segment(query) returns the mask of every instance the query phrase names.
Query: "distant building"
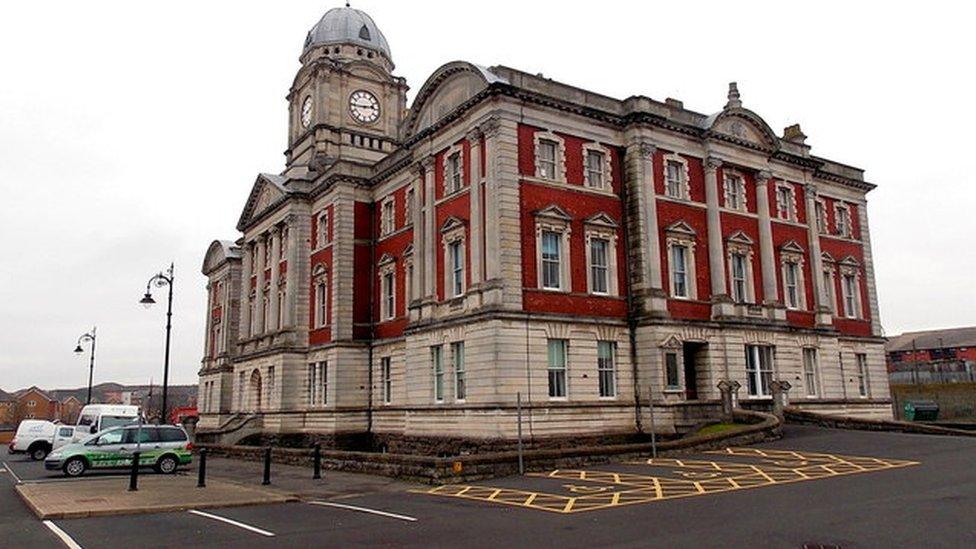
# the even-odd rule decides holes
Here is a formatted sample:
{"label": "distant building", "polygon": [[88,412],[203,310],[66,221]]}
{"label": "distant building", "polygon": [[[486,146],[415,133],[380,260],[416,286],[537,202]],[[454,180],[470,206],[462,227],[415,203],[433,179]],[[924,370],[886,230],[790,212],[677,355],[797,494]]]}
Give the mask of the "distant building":
{"label": "distant building", "polygon": [[885,347],[887,367],[892,376],[893,382],[901,382],[924,381],[932,376],[919,375],[928,372],[936,372],[940,374],[940,381],[954,380],[959,381],[971,380],[976,369],[976,327],[957,328],[912,332],[908,332],[890,338]]}
{"label": "distant building", "polygon": [[24,419],[45,419],[53,421],[60,419],[60,402],[35,386],[33,386],[18,393],[15,407],[14,418],[14,423],[18,423]]}
{"label": "distant building", "polygon": [[13,417],[17,401],[15,396],[0,390],[0,426],[13,424],[14,423]]}
{"label": "distant building", "polygon": [[63,423],[70,424],[74,424],[76,423],[83,404],[79,399],[73,396],[69,396],[62,401],[60,405],[60,418]]}

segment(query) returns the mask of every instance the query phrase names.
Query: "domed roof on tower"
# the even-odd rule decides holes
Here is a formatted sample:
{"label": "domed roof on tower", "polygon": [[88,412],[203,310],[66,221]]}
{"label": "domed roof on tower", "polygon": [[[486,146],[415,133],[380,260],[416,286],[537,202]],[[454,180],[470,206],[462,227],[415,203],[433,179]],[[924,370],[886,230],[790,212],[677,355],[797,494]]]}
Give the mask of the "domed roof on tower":
{"label": "domed roof on tower", "polygon": [[363,11],[349,7],[348,1],[345,7],[340,7],[329,9],[308,33],[303,49],[303,53],[316,46],[334,44],[354,44],[381,54],[392,64],[392,57],[389,46],[384,36],[370,16]]}

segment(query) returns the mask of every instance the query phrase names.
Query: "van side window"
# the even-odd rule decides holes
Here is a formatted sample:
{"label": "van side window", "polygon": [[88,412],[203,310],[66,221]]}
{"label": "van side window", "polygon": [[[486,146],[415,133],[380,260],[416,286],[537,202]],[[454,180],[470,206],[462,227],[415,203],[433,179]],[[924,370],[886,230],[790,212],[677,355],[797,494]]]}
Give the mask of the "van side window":
{"label": "van side window", "polygon": [[58,432],[58,436],[61,437],[68,437],[73,436],[74,432],[73,428],[67,427],[69,428],[60,428]]}
{"label": "van side window", "polygon": [[92,425],[95,421],[95,417],[88,415],[82,415],[78,420],[78,425],[83,426],[88,426]]}

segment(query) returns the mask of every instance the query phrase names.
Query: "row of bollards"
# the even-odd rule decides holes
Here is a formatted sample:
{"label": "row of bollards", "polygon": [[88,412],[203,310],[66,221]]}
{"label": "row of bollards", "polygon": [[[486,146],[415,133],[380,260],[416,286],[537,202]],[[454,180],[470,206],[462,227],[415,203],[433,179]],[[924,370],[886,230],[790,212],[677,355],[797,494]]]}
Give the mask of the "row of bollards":
{"label": "row of bollards", "polygon": [[[207,456],[208,452],[206,448],[202,448],[199,453],[198,477],[197,488],[206,488],[206,470]],[[264,448],[263,459],[263,472],[262,485],[271,485],[271,446]],[[313,447],[313,473],[312,478],[318,480],[322,478],[321,455],[321,446],[317,442]],[[134,455],[129,490],[133,491],[137,490],[138,463],[138,451]]]}

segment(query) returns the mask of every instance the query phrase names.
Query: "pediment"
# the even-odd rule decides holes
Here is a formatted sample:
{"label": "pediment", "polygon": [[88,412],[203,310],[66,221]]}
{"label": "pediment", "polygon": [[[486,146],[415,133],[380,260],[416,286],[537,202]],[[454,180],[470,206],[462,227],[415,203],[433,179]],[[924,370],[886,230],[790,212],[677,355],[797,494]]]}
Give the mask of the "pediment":
{"label": "pediment", "polygon": [[803,254],[804,250],[797,242],[793,240],[789,240],[780,246],[780,251],[783,253],[788,253]]}
{"label": "pediment", "polygon": [[767,123],[754,113],[746,109],[740,108],[729,108],[708,118],[706,122],[706,128],[710,134],[735,142],[752,144],[764,148],[778,148],[779,140]]}
{"label": "pediment", "polygon": [[696,234],[695,230],[687,223],[684,221],[678,221],[666,227],[665,231],[671,234],[675,234],[691,236],[695,236]]}
{"label": "pediment", "polygon": [[827,252],[822,252],[821,257],[822,261],[826,263],[834,263],[835,261],[834,257],[830,254]]}
{"label": "pediment", "polygon": [[752,246],[754,242],[744,231],[738,230],[726,237],[726,241],[729,243],[740,244],[748,246]]}
{"label": "pediment", "polygon": [[283,176],[272,174],[259,174],[254,183],[238,223],[237,228],[242,231],[248,226],[251,221],[284,199],[289,192],[285,185],[288,179]]}
{"label": "pediment", "polygon": [[377,265],[382,266],[395,261],[395,259],[392,255],[388,253],[384,253],[378,260]]}
{"label": "pediment", "polygon": [[440,231],[442,233],[446,233],[456,229],[464,227],[466,225],[465,221],[464,221],[457,217],[453,216],[449,216],[442,225]]}
{"label": "pediment", "polygon": [[840,265],[852,267],[858,267],[860,264],[857,259],[850,255],[848,255],[841,259],[839,262]]}
{"label": "pediment", "polygon": [[603,227],[616,229],[618,226],[617,222],[610,216],[604,212],[600,212],[585,219],[585,224],[590,225]]}
{"label": "pediment", "polygon": [[405,257],[409,257],[413,255],[414,251],[414,247],[412,243],[411,243],[407,245],[402,254]]}
{"label": "pediment", "polygon": [[535,211],[534,214],[536,218],[542,218],[553,219],[565,222],[571,221],[572,217],[562,208],[555,204],[550,204],[550,205]]}
{"label": "pediment", "polygon": [[670,335],[663,341],[659,345],[660,347],[665,348],[683,348],[683,343],[678,337],[674,335]]}

